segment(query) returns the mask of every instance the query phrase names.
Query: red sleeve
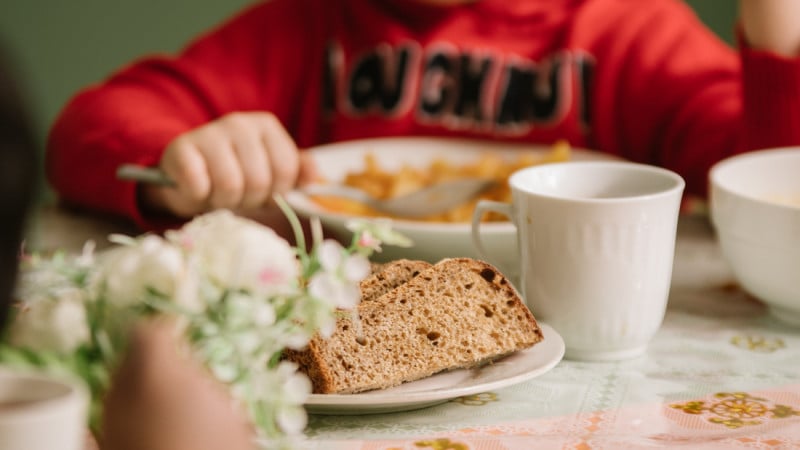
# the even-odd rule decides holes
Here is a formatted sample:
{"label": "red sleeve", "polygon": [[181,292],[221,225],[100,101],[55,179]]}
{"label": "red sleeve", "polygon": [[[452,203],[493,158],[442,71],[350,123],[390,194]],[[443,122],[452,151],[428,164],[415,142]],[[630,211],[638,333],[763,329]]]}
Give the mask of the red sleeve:
{"label": "red sleeve", "polygon": [[790,58],[769,52],[755,50],[748,46],[741,32],[739,36],[743,66],[745,140],[742,147],[747,150],[796,145],[800,144],[800,57]]}
{"label": "red sleeve", "polygon": [[[623,10],[607,15],[613,19],[607,28],[614,39],[597,39],[598,62],[607,66],[598,69],[596,84],[595,136],[598,147],[612,149],[629,159],[660,165],[677,171],[687,180],[687,193],[704,196],[707,189],[707,174],[712,164],[727,156],[751,149],[800,143],[800,127],[794,125],[800,113],[800,59],[785,59],[743,47],[739,55],[704,26],[689,7],[680,2],[668,0],[651,0],[646,8],[639,8],[635,16]],[[618,2],[619,8],[626,9],[625,2]]]}
{"label": "red sleeve", "polygon": [[[143,216],[137,204],[135,183],[115,180],[115,171],[120,164],[129,163],[156,166],[166,145],[180,134],[232,111],[267,110],[276,114],[285,123],[290,120],[291,88],[284,79],[302,82],[301,77],[287,75],[298,71],[302,63],[297,55],[303,53],[300,29],[302,2],[295,0],[275,0],[255,5],[206,35],[200,37],[176,58],[154,57],[141,60],[123,69],[102,83],[79,92],[62,111],[51,130],[46,153],[46,169],[49,182],[63,200],[93,209],[132,218],[142,229],[160,229],[177,221],[159,222]],[[270,61],[281,61],[281,71],[270,66]],[[276,82],[278,73],[284,74],[281,83]],[[287,35],[291,41],[293,45],[287,46]]]}

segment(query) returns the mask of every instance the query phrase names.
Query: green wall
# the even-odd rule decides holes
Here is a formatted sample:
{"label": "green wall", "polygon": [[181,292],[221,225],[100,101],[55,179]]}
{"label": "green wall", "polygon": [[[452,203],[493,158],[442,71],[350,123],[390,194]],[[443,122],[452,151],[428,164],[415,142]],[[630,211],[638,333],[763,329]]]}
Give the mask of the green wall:
{"label": "green wall", "polygon": [[733,0],[686,0],[686,3],[690,4],[701,18],[706,22],[708,26],[712,29],[725,40],[730,43],[734,43],[734,27],[737,15],[737,1]]}
{"label": "green wall", "polygon": [[17,73],[31,102],[37,133],[42,143],[52,120],[66,102],[77,90],[106,76],[113,70],[143,54],[178,50],[191,37],[226,18],[253,0],[0,0],[0,41],[18,67]]}
{"label": "green wall", "polygon": [[[177,50],[191,37],[224,19],[254,0],[0,0],[0,40],[11,53],[19,68],[18,72],[31,102],[37,133],[42,145],[48,128],[57,113],[73,93],[82,87],[101,79],[113,70],[145,53]],[[726,40],[731,41],[736,2],[732,0],[691,0],[701,17]]]}

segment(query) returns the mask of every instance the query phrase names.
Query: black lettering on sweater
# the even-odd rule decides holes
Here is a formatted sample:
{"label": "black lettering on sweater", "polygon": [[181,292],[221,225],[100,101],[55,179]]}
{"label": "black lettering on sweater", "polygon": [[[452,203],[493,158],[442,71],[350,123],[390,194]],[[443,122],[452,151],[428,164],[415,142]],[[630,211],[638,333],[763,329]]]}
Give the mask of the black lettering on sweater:
{"label": "black lettering on sweater", "polygon": [[431,124],[439,123],[451,128],[476,128],[486,125],[486,119],[491,113],[486,91],[489,86],[488,79],[495,64],[492,58],[484,54],[462,52],[451,46],[440,45],[433,49],[429,49],[425,58],[421,76],[417,115],[420,121]]}
{"label": "black lettering on sweater", "polygon": [[455,103],[453,113],[457,116],[480,122],[485,118],[482,110],[483,98],[482,98],[488,75],[492,66],[492,59],[485,57],[479,59],[472,57],[467,54],[463,54],[460,59],[460,68],[458,76],[459,90],[459,95]]}
{"label": "black lettering on sweater", "polygon": [[382,45],[365,54],[354,63],[347,88],[347,97],[353,110],[359,112],[376,111],[386,113],[390,113],[400,105],[404,91],[404,87],[408,74],[410,55],[410,49],[406,47],[400,47],[396,51],[387,45]]}
{"label": "black lettering on sweater", "polygon": [[337,82],[342,79],[341,75],[343,71],[343,55],[340,47],[334,43],[330,43],[327,47],[323,67],[323,73],[322,106],[322,111],[327,116],[332,116],[337,108],[337,94],[340,90]]}
{"label": "black lettering on sweater", "polygon": [[592,118],[591,104],[589,100],[594,98],[593,92],[595,63],[594,58],[587,54],[583,53],[577,53],[574,58],[578,80],[577,86],[582,90],[577,96],[579,101],[579,118],[581,126],[586,130],[590,129]]}
{"label": "black lettering on sweater", "polygon": [[421,114],[427,118],[440,116],[446,112],[452,104],[456,93],[456,88],[454,76],[454,72],[457,65],[454,59],[443,52],[436,52],[427,58],[423,72],[420,88],[421,93],[420,98],[420,108]]}
{"label": "black lettering on sweater", "polygon": [[523,64],[511,64],[507,67],[506,84],[500,100],[500,106],[496,120],[498,125],[516,127],[523,126],[534,123],[546,123],[553,120],[563,102],[564,88],[561,73],[564,66],[562,57],[554,57],[550,62],[538,64],[527,62]]}
{"label": "black lettering on sweater", "polygon": [[326,56],[322,104],[325,112],[353,117],[373,115],[401,120],[414,111],[416,120],[427,125],[437,125],[450,129],[470,129],[503,134],[520,134],[535,128],[557,127],[571,110],[582,132],[588,132],[591,121],[592,87],[596,62],[592,56],[582,51],[562,51],[538,62],[516,56],[507,59],[482,50],[461,49],[446,43],[433,44],[423,50],[413,42],[396,45],[380,44],[349,61],[338,44],[329,45]]}

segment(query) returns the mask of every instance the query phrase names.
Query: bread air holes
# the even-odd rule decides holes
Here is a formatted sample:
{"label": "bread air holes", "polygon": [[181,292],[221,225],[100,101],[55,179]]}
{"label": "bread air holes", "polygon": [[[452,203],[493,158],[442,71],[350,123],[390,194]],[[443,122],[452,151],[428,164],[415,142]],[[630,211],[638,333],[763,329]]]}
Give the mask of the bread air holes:
{"label": "bread air holes", "polygon": [[433,346],[439,346],[440,341],[439,340],[440,336],[441,337],[440,333],[435,331],[431,331],[426,334],[426,338],[430,341]]}
{"label": "bread air holes", "polygon": [[480,307],[484,312],[485,317],[491,318],[492,316],[493,318],[494,313],[490,307],[484,304],[481,304]]}
{"label": "bread air holes", "polygon": [[348,371],[352,370],[353,366],[345,360],[344,356],[340,354],[336,354],[336,357],[339,362],[341,367],[346,371]]}
{"label": "bread air holes", "polygon": [[424,327],[418,327],[415,332],[420,335],[425,335],[428,340],[435,346],[438,346],[439,342],[438,340],[441,336],[440,332],[434,331],[430,331]]}
{"label": "bread air holes", "polygon": [[480,276],[490,283],[492,283],[497,275],[497,273],[493,270],[488,268],[484,268],[480,273]]}

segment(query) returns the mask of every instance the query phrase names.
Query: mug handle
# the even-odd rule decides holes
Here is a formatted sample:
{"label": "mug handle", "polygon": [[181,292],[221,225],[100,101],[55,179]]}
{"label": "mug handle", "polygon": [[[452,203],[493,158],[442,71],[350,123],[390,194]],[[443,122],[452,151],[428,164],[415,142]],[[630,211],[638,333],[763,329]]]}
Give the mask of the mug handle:
{"label": "mug handle", "polygon": [[501,267],[487,251],[483,243],[480,232],[481,220],[485,212],[495,212],[510,218],[513,224],[512,213],[512,205],[509,203],[500,202],[489,200],[480,200],[475,206],[472,217],[471,230],[472,240],[473,244],[482,258],[499,268],[501,272],[508,273],[508,268]]}

